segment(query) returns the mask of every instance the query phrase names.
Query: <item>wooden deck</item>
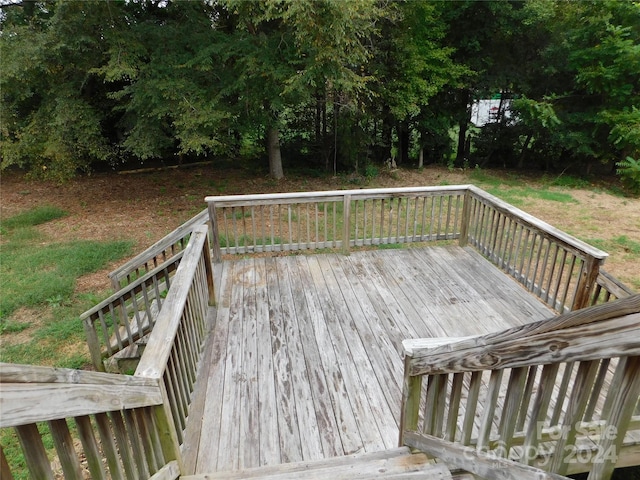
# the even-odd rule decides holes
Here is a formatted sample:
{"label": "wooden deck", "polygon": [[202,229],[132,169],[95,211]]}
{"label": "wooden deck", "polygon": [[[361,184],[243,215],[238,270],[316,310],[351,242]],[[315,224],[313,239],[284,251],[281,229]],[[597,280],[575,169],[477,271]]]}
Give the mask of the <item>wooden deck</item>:
{"label": "wooden deck", "polygon": [[447,246],[354,252],[349,255],[323,254],[241,259],[217,264],[215,273],[218,302],[215,329],[203,360],[207,366],[201,373],[209,378],[199,386],[193,406],[201,405],[202,417],[200,437],[194,434],[185,454],[198,474],[318,459],[397,447],[403,368],[402,339],[430,337],[455,337],[488,333],[553,316],[553,312],[472,249]]}

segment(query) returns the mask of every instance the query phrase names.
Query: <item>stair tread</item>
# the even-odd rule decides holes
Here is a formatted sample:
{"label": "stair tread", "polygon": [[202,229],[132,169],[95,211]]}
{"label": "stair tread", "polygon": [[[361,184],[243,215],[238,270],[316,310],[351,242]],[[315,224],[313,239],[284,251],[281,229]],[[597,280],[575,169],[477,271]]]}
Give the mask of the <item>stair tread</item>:
{"label": "stair tread", "polygon": [[405,447],[383,451],[350,455],[312,461],[307,461],[259,467],[241,470],[180,477],[184,480],[215,480],[224,479],[231,480],[238,479],[286,480],[299,479],[302,472],[304,472],[304,478],[311,478],[321,480],[365,479],[384,478],[397,480],[415,478],[439,480],[452,479],[451,475],[446,465],[433,463],[423,453],[413,454]]}

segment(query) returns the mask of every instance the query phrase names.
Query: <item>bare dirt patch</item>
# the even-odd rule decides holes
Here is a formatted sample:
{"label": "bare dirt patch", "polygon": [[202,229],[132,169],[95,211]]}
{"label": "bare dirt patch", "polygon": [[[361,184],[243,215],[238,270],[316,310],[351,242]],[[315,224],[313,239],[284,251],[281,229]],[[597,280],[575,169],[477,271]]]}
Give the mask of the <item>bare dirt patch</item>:
{"label": "bare dirt patch", "polygon": [[[3,175],[0,193],[1,202],[0,215],[4,218],[40,205],[51,205],[64,209],[69,215],[41,226],[41,231],[50,242],[61,242],[75,240],[131,240],[135,242],[134,252],[141,251],[205,208],[204,197],[208,195],[260,193],[371,187],[387,187],[473,183],[470,172],[431,167],[420,170],[399,170],[382,173],[368,183],[357,177],[337,177],[315,178],[291,175],[279,182],[242,168],[222,169],[207,166],[194,168],[134,174],[101,173],[78,178],[61,185],[50,182],[27,181],[20,175],[13,173]],[[591,189],[564,189],[575,199],[576,203],[562,203],[537,199],[527,199],[522,209],[560,229],[584,239],[608,240],[626,235],[632,242],[640,242],[640,200],[616,196]],[[608,271],[636,288],[640,288],[640,255],[627,255],[623,249],[612,254],[605,264]],[[93,291],[111,288],[106,274],[117,265],[110,265],[103,271],[85,276],[78,281],[77,291]],[[537,179],[532,178],[521,182],[536,186]]]}

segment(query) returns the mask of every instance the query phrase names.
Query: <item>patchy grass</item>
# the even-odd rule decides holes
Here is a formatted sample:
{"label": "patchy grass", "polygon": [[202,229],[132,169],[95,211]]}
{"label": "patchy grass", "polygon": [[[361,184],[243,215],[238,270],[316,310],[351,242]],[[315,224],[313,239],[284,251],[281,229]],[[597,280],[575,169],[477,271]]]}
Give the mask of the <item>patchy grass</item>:
{"label": "patchy grass", "polygon": [[30,227],[42,224],[52,220],[67,216],[67,212],[54,206],[49,206],[45,205],[25,211],[4,220],[0,223],[0,227],[4,233],[20,228]]}
{"label": "patchy grass", "polygon": [[[0,286],[0,332],[3,336],[3,346],[0,355],[3,362],[51,364],[58,366],[69,363],[56,353],[59,349],[57,344],[66,345],[71,341],[84,342],[84,333],[77,316],[89,305],[73,295],[78,277],[98,270],[130,253],[133,243],[129,241],[81,241],[47,244],[42,235],[33,227],[65,215],[64,211],[55,208],[39,207],[3,220],[4,243],[0,252],[0,276],[3,280]],[[29,332],[31,338],[29,342],[12,341],[11,336],[29,330],[32,322],[15,318],[14,314],[19,308],[34,309],[48,314],[38,329]]]}

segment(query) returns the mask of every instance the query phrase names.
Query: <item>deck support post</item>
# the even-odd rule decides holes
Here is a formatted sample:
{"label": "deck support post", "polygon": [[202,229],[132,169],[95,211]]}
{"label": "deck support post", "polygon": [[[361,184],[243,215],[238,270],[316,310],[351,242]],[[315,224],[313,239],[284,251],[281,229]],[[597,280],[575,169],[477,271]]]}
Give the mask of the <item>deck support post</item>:
{"label": "deck support post", "polygon": [[171,461],[176,461],[179,467],[180,472],[185,472],[178,438],[176,430],[176,425],[171,410],[168,394],[162,377],[159,377],[158,383],[161,390],[163,401],[161,405],[156,406],[154,411],[163,457],[164,455],[165,464]]}
{"label": "deck support post", "polygon": [[416,431],[418,427],[420,399],[422,384],[422,375],[410,376],[410,367],[411,357],[405,354],[405,362],[401,410],[401,415],[399,427],[399,446],[405,446],[404,435],[405,431]]}
{"label": "deck support post", "polygon": [[350,251],[350,234],[351,226],[350,228],[351,220],[351,194],[345,194],[343,202],[343,231],[342,252],[347,255]]}
{"label": "deck support post", "polygon": [[471,204],[472,198],[469,189],[466,189],[464,196],[464,200],[460,226],[459,247],[465,247],[468,243],[468,237],[470,224],[471,212]]}
{"label": "deck support post", "polygon": [[208,294],[208,306],[216,306],[216,297],[213,268],[211,252],[208,245],[206,241],[203,250]]}
{"label": "deck support post", "polygon": [[219,231],[217,219],[216,214],[216,207],[214,202],[208,202],[208,209],[210,221],[212,237],[211,238],[211,244],[213,261],[216,263],[221,263],[222,259],[221,252],[219,237]]}
{"label": "deck support post", "polygon": [[572,310],[577,310],[590,306],[590,301],[591,293],[596,284],[599,273],[600,267],[604,260],[589,256],[588,256],[585,261],[579,278],[573,303]]}

